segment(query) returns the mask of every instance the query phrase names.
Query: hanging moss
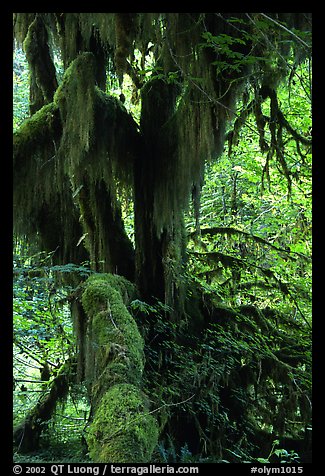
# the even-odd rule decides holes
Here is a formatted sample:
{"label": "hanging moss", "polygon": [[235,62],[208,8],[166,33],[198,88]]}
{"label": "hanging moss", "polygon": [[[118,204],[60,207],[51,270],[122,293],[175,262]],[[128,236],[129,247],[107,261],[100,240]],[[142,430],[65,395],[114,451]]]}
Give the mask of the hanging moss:
{"label": "hanging moss", "polygon": [[[175,155],[175,131],[170,129],[166,130],[168,122],[175,112],[178,86],[174,84],[167,84],[164,80],[158,79],[154,79],[145,85],[142,92],[141,130],[144,136],[145,146],[145,154],[140,158],[141,162],[137,167],[143,167],[143,171],[153,193],[149,200],[154,202],[149,205],[153,208],[153,224],[155,227],[158,238],[164,229],[173,221],[173,214],[179,207],[175,207],[177,198],[180,199],[182,186],[180,178],[177,174],[177,158]],[[175,189],[175,183],[177,183],[179,187],[176,193]]]}
{"label": "hanging moss", "polygon": [[27,34],[29,26],[33,21],[35,18],[36,13],[13,13],[13,27],[15,39],[18,43],[18,44],[22,46],[24,40]]}
{"label": "hanging moss", "polygon": [[[90,185],[99,180],[104,179],[109,190],[115,195],[115,179],[121,181],[124,185],[132,183],[134,159],[139,150],[139,141],[137,125],[119,100],[106,94],[95,86],[95,56],[88,52],[79,55],[70,65],[66,71],[63,80],[54,97],[54,102],[59,108],[63,126],[63,135],[61,140],[59,152],[64,162],[64,170],[69,176],[75,189],[79,187],[84,175],[84,167],[86,167]],[[96,160],[96,167],[93,166]]]}
{"label": "hanging moss", "polygon": [[55,142],[57,141],[61,131],[61,125],[57,107],[52,102],[35,113],[31,118],[26,120],[14,134],[13,139],[14,179],[14,201],[15,225],[18,231],[19,226],[28,230],[30,229],[29,223],[31,220],[31,216],[36,216],[40,210],[44,203],[49,203],[57,193],[53,179],[55,175],[54,170]]}
{"label": "hanging moss", "polygon": [[54,139],[55,133],[59,132],[60,122],[58,115],[58,107],[52,102],[38,111],[30,118],[24,121],[17,131],[14,133],[13,140],[14,161],[17,157],[30,156],[32,152],[40,151],[44,152],[44,148],[51,146],[51,138]]}
{"label": "hanging moss", "polygon": [[[212,49],[202,47],[202,25],[219,33],[227,31],[214,15],[206,14],[186,14],[166,14],[166,26],[164,46],[161,54],[163,67],[166,68],[166,78],[149,80],[142,90],[142,104],[141,129],[148,141],[148,167],[153,167],[155,184],[153,218],[158,234],[172,226],[174,216],[187,208],[190,194],[194,186],[200,189],[202,185],[204,172],[204,164],[207,159],[216,158],[222,153],[225,139],[226,124],[232,117],[235,102],[243,86],[243,67],[237,74],[233,72],[218,76],[215,64],[219,59],[217,52]],[[176,71],[172,80],[168,78],[169,71]]]}
{"label": "hanging moss", "polygon": [[62,53],[62,56],[65,68],[69,66],[70,62],[74,60],[78,54],[80,50],[80,42],[79,17],[78,13],[58,13],[57,16],[58,42],[59,41]]}
{"label": "hanging moss", "polygon": [[39,110],[23,123],[13,136],[14,180],[14,192],[13,196],[14,212],[14,225],[16,233],[27,233],[30,239],[36,239],[43,250],[52,251],[57,250],[53,259],[68,262],[81,262],[88,258],[83,246],[75,247],[82,233],[78,211],[73,203],[71,194],[70,183],[62,172],[62,165],[58,159],[57,152],[62,131],[62,127],[58,108],[54,103],[50,103]]}
{"label": "hanging moss", "polygon": [[71,64],[65,73],[62,83],[55,93],[54,100],[55,104],[59,107],[62,120],[64,127],[60,147],[60,151],[65,154],[69,151],[67,166],[71,164],[78,165],[83,154],[89,150],[93,138],[95,89],[95,64],[93,54],[88,52],[79,55]]}
{"label": "hanging moss", "polygon": [[99,168],[99,172],[108,186],[112,187],[112,177],[126,188],[133,185],[134,169],[136,162],[141,150],[141,139],[138,126],[132,117],[126,110],[121,101],[114,97],[107,94],[96,88],[95,116],[96,144],[94,144],[93,156],[98,160],[98,156],[102,159]]}
{"label": "hanging moss", "polygon": [[37,13],[35,18],[29,26],[23,45],[29,65],[31,78],[30,85],[30,109],[32,113],[40,109],[43,105],[52,101],[54,93],[58,85],[57,83],[55,67],[52,60],[48,44],[49,40],[45,23],[42,17]]}

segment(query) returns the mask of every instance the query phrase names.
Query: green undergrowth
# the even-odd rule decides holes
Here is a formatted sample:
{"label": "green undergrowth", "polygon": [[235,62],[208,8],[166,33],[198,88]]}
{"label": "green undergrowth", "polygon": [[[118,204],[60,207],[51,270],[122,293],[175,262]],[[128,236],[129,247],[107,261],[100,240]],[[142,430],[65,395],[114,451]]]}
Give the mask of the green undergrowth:
{"label": "green undergrowth", "polygon": [[14,453],[13,458],[14,463],[27,463],[31,464],[48,463],[87,463],[92,462],[86,452],[85,454],[85,449],[81,441],[80,437],[72,437],[67,440],[51,441],[50,447],[45,447],[33,453],[25,454]]}

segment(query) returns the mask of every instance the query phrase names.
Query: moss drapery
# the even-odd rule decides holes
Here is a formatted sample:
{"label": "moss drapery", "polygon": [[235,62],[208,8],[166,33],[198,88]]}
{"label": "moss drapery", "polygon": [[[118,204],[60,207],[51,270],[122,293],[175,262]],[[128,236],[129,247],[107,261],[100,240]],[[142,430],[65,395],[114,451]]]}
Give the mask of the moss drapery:
{"label": "moss drapery", "polygon": [[[132,245],[124,230],[120,207],[116,198],[115,176],[126,185],[130,180],[131,158],[137,150],[138,138],[136,125],[118,100],[108,96],[93,85],[87,101],[89,111],[83,123],[78,124],[73,118],[77,110],[84,108],[86,87],[85,74],[92,74],[92,53],[82,55],[68,68],[64,81],[55,94],[54,101],[43,107],[27,120],[14,135],[14,209],[15,227],[17,232],[24,231],[31,236],[39,235],[42,245],[49,251],[57,250],[55,258],[59,261],[81,262],[88,257],[94,270],[100,271],[118,272],[132,280],[134,276],[134,253]],[[119,160],[127,165],[119,172],[118,165]],[[94,127],[97,131],[98,141],[93,141]],[[78,85],[78,78],[82,78],[83,85]],[[77,70],[83,74],[72,75]],[[79,241],[83,234],[87,239]],[[90,123],[86,121],[90,115]],[[96,168],[92,165],[96,160]],[[65,230],[64,235],[59,230]]]}
{"label": "moss drapery", "polygon": [[[72,189],[77,209],[81,206],[77,191],[81,189],[86,172],[88,182],[94,187],[103,179],[112,205],[112,215],[117,208],[116,183],[134,189],[136,254],[135,261],[137,283],[144,296],[150,298],[160,289],[160,295],[171,295],[173,286],[168,278],[176,279],[182,267],[179,261],[183,259],[184,242],[176,231],[193,189],[197,197],[202,184],[205,160],[219,156],[224,146],[226,126],[232,117],[235,103],[250,78],[261,86],[274,89],[285,72],[287,66],[285,58],[294,42],[283,41],[281,36],[286,30],[275,30],[274,25],[286,22],[289,28],[309,29],[310,14],[182,13],[46,13],[42,14],[16,13],[14,17],[14,30],[17,41],[24,46],[40,94],[39,105],[49,102],[54,94],[54,104],[59,108],[62,132],[55,144],[56,151],[44,153],[44,162],[55,155],[57,189],[65,182]],[[124,72],[134,79],[134,88],[141,91],[142,101],[140,130],[120,101],[103,93],[106,71],[118,77],[122,88]],[[81,245],[86,245],[89,254],[99,253],[95,261],[105,262],[105,251],[93,241],[106,241],[107,228],[103,227],[92,235],[87,224],[82,232],[87,237]],[[63,81],[55,93],[55,71],[49,50],[60,49],[66,71]],[[289,33],[289,39],[294,40],[297,62],[308,54],[308,45]],[[168,273],[164,263],[169,262],[171,248],[178,249],[173,276]],[[151,76],[147,75],[144,82],[140,77],[145,73],[144,64],[149,54],[154,60]],[[36,38],[42,46],[45,73],[35,52],[37,48]],[[155,261],[152,268],[157,270],[150,277],[145,252]],[[278,148],[277,157],[287,175],[285,159]],[[115,272],[114,266],[105,265],[101,270]],[[141,70],[135,58],[141,54]],[[130,255],[130,243],[125,254]],[[56,203],[68,201],[56,199]],[[124,235],[120,241],[127,241]],[[63,211],[58,207],[58,215]]]}
{"label": "moss drapery", "polygon": [[28,27],[27,35],[24,40],[24,48],[30,67],[30,110],[31,114],[39,110],[45,104],[52,102],[54,94],[58,86],[54,65],[52,60],[48,43],[49,41],[48,32],[44,20],[40,14],[35,14],[35,17]]}

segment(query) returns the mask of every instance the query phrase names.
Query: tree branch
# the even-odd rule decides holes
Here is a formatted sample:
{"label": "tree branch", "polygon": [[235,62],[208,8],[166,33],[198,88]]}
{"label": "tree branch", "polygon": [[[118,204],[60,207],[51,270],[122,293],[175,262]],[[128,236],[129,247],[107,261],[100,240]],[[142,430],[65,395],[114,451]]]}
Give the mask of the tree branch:
{"label": "tree branch", "polygon": [[282,24],[278,22],[274,19],[270,17],[264,13],[258,13],[263,17],[277,25],[277,26],[285,31],[291,35],[304,46],[306,47],[309,52],[311,49],[311,47],[298,36],[289,29],[287,28]]}
{"label": "tree branch", "polygon": [[[280,253],[286,253],[291,260],[296,260],[289,254],[295,254],[299,256],[299,257],[308,261],[311,261],[311,258],[301,253],[292,251],[287,249],[278,247],[266,240],[260,237],[238,229],[231,227],[211,227],[207,228],[201,228],[200,232],[202,236],[206,235],[225,234],[231,235],[235,234],[239,234],[244,236],[254,241],[265,245],[275,250]],[[189,238],[194,238],[196,231],[189,233]]]}
{"label": "tree branch", "polygon": [[70,359],[63,364],[57,375],[52,382],[50,382],[48,392],[42,395],[34,407],[30,410],[25,418],[14,430],[13,436],[15,445],[18,447],[18,451],[24,452],[29,452],[38,448],[39,444],[39,439],[44,428],[44,423],[47,423],[50,419],[55,409],[57,402],[65,398],[69,389],[69,380],[74,374],[71,370],[71,366],[75,366],[74,359]]}

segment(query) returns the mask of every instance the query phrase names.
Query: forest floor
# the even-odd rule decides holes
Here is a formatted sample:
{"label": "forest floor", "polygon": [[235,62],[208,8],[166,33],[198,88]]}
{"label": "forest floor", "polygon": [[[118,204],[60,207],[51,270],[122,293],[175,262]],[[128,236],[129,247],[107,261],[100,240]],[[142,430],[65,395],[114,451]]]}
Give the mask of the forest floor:
{"label": "forest floor", "polygon": [[25,454],[14,453],[13,457],[14,463],[30,463],[34,464],[41,463],[90,463],[91,461],[85,453],[85,450],[79,438],[77,439],[71,439],[70,441],[52,442],[50,447],[41,449],[36,452]]}

